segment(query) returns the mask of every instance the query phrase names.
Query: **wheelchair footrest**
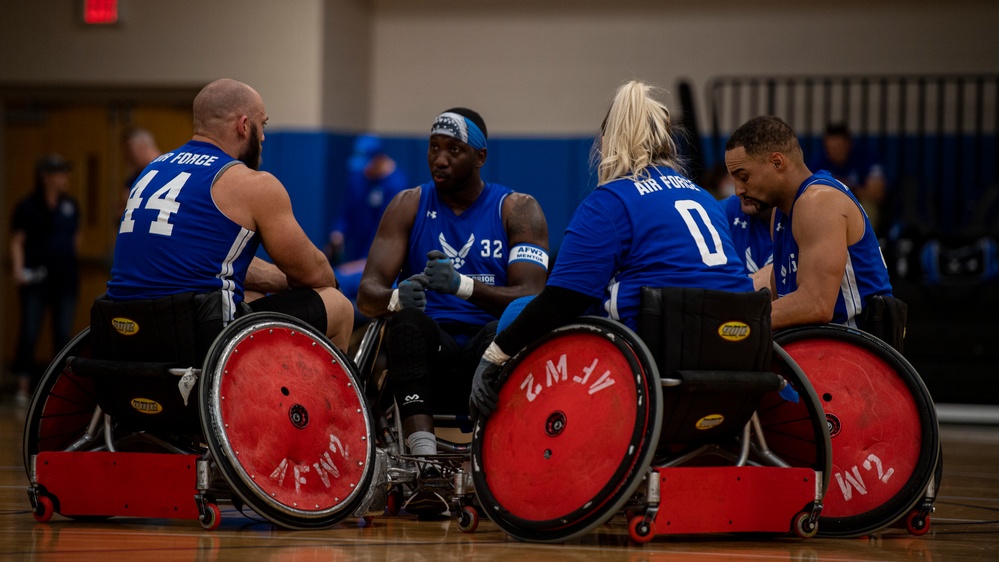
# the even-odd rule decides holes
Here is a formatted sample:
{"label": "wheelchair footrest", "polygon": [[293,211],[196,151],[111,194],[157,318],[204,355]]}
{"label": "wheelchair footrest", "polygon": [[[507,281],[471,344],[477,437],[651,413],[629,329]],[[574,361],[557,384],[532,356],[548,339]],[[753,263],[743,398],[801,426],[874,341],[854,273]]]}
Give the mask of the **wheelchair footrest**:
{"label": "wheelchair footrest", "polygon": [[795,517],[803,512],[811,512],[814,502],[820,500],[821,479],[814,470],[807,468],[750,467],[683,467],[679,468],[654,468],[660,479],[660,505],[655,521],[656,534],[736,533],[741,532],[788,533],[793,531]]}
{"label": "wheelchair footrest", "polygon": [[197,455],[109,452],[43,452],[36,455],[34,465],[34,483],[44,489],[44,494],[52,497],[57,513],[67,516],[126,516],[150,518],[200,519],[195,497],[199,492],[197,485]]}

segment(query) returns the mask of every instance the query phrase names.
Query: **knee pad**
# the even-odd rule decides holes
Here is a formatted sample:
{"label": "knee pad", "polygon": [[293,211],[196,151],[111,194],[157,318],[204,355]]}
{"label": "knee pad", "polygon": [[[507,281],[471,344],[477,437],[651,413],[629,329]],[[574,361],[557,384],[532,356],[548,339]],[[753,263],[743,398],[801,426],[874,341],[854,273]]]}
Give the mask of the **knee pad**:
{"label": "knee pad", "polygon": [[430,361],[440,348],[440,335],[435,322],[418,309],[404,309],[394,316],[388,323],[386,343],[386,350],[389,374],[393,381],[419,380],[426,377]]}
{"label": "knee pad", "polygon": [[440,334],[435,322],[418,309],[403,309],[388,322],[386,341],[386,349],[388,373],[392,390],[400,409],[403,418],[418,414],[428,414],[432,413],[431,402],[432,387],[429,375],[430,364],[440,347]]}

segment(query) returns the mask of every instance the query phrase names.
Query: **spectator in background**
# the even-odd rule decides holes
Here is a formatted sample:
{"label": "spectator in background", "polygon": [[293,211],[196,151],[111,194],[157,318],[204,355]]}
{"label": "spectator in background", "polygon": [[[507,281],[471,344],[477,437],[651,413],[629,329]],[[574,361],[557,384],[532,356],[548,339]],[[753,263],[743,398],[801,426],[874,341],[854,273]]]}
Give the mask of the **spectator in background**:
{"label": "spectator in background", "polygon": [[132,186],[138,178],[139,175],[147,165],[162,154],[152,134],[146,129],[134,127],[126,130],[122,136],[122,151],[128,168],[122,191],[119,212],[115,213],[115,220],[116,224],[124,209]]}
{"label": "spectator in background", "polygon": [[813,170],[825,170],[848,187],[862,205],[875,231],[880,232],[881,207],[886,197],[886,185],[883,168],[870,153],[855,146],[849,128],[844,123],[831,123],[826,126],[823,138],[823,151],[808,167]]}
{"label": "spectator in background", "polygon": [[[355,141],[352,155],[347,162],[348,174],[348,187],[344,203],[339,207],[342,211],[333,224],[326,249],[327,256],[335,267],[341,290],[352,302],[356,301],[358,290],[366,259],[383,213],[394,196],[409,186],[406,174],[391,157],[384,152],[381,140],[375,135],[361,135]],[[357,323],[363,322],[364,318],[358,312]]]}
{"label": "spectator in background", "polygon": [[79,208],[77,203],[67,192],[70,185],[71,164],[58,154],[50,154],[37,161],[35,187],[32,193],[17,204],[12,219],[11,254],[13,280],[19,291],[20,309],[19,339],[12,369],[18,379],[18,387],[15,399],[19,406],[27,406],[34,381],[36,348],[46,308],[51,309],[52,344],[56,352],[68,343],[74,320],[79,284],[77,256],[79,247]]}
{"label": "spectator in background", "polygon": [[702,172],[699,183],[700,185],[719,201],[723,201],[734,195],[734,180],[729,174],[724,162],[719,162],[709,169]]}

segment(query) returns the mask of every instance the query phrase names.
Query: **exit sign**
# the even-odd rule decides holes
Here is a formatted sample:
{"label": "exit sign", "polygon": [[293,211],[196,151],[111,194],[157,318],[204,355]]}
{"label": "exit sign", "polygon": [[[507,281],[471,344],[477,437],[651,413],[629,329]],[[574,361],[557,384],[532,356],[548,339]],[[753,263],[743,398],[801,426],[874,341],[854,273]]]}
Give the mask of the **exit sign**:
{"label": "exit sign", "polygon": [[118,0],[83,0],[83,20],[85,24],[98,25],[108,25],[118,23]]}

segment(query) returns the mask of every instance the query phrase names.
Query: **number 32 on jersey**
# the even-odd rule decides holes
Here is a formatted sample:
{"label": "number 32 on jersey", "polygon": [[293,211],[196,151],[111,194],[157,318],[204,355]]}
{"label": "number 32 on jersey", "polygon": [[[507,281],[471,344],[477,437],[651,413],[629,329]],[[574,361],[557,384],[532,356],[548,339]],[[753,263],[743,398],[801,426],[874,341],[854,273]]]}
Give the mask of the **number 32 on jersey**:
{"label": "number 32 on jersey", "polygon": [[[145,202],[145,208],[159,211],[156,220],[151,222],[149,228],[149,233],[167,236],[172,236],[173,225],[169,222],[171,216],[179,211],[180,205],[176,200],[191,174],[187,172],[182,172],[153,193]],[[152,170],[142,177],[131,190],[127,201],[124,215],[118,233],[129,233],[134,231],[135,221],[132,217],[134,211],[143,206],[143,192],[149,185],[158,173],[158,170]]]}

